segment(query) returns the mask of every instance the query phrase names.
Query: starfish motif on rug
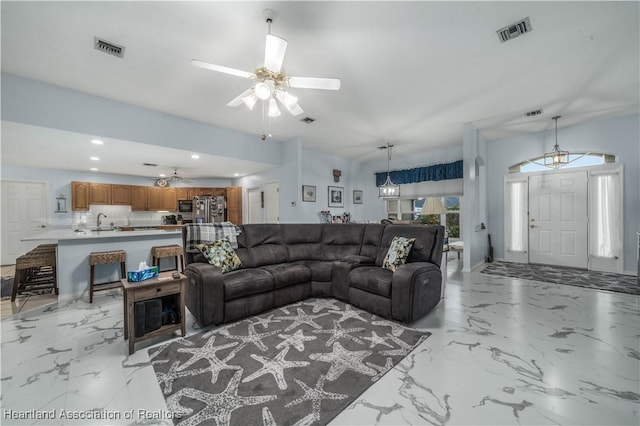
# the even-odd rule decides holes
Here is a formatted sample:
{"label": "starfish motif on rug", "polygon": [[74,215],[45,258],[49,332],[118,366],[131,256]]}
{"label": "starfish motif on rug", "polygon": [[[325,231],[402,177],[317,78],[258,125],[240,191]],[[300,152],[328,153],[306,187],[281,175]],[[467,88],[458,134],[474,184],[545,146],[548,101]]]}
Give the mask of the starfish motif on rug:
{"label": "starfish motif on rug", "polygon": [[338,306],[335,305],[336,301],[332,299],[317,298],[312,300],[308,302],[304,302],[303,304],[312,307],[312,311],[314,314],[326,309],[340,310]]}
{"label": "starfish motif on rug", "polygon": [[228,324],[221,326],[220,326],[205,333],[202,336],[203,339],[208,338],[214,335],[220,334],[225,335],[226,332],[227,334],[229,329],[234,327],[240,323],[230,323],[232,324]]}
{"label": "starfish motif on rug", "polygon": [[251,343],[255,345],[259,349],[264,352],[268,350],[267,346],[261,340],[275,334],[279,331],[278,330],[262,333],[257,333],[252,327],[248,327],[247,331],[249,335],[233,335],[226,331],[223,333],[227,338],[241,341],[242,342],[238,348],[235,348],[233,352],[236,353],[247,345]]}
{"label": "starfish motif on rug", "polygon": [[171,393],[172,389],[173,381],[179,378],[189,376],[198,375],[210,370],[210,368],[206,368],[183,371],[178,371],[178,366],[180,365],[180,361],[175,361],[171,366],[168,372],[164,373],[158,372],[156,370],[156,375],[158,382],[160,386],[164,385],[163,394],[167,395]]}
{"label": "starfish motif on rug", "polygon": [[234,375],[225,389],[222,393],[213,394],[190,388],[184,388],[167,398],[167,405],[170,411],[175,415],[181,414],[188,415],[194,411],[190,408],[180,405],[181,398],[185,397],[198,400],[206,405],[206,407],[191,417],[179,423],[182,426],[193,426],[203,424],[211,424],[215,422],[217,426],[229,426],[232,413],[238,408],[246,406],[261,404],[276,399],[278,395],[267,395],[246,397],[238,395],[238,388],[243,372],[240,368]]}
{"label": "starfish motif on rug", "polygon": [[359,328],[352,328],[344,329],[338,321],[334,320],[333,322],[334,328],[330,330],[314,330],[314,333],[323,334],[331,334],[331,336],[326,342],[325,346],[331,346],[337,341],[342,338],[354,341],[356,343],[361,344],[365,343],[361,340],[349,334],[359,332],[366,329],[361,327]]}
{"label": "starfish motif on rug", "polygon": [[370,342],[370,346],[369,348],[371,349],[378,345],[383,345],[393,349],[393,345],[389,344],[386,337],[382,337],[378,336],[376,332],[372,330],[372,335],[369,337],[363,337],[363,339],[368,341]]}
{"label": "starfish motif on rug", "polygon": [[287,332],[292,330],[304,324],[306,324],[316,329],[321,329],[323,328],[314,321],[315,320],[324,316],[329,315],[329,313],[318,314],[314,315],[310,315],[305,312],[300,308],[297,308],[297,315],[290,316],[276,317],[276,319],[287,320],[294,321],[283,331]]}
{"label": "starfish motif on rug", "polygon": [[371,377],[371,381],[374,382],[378,380],[388,371],[394,366],[393,362],[391,358],[392,357],[388,357],[387,356],[385,365],[383,366],[370,362],[366,362],[366,365],[378,371],[378,372],[375,376]]}
{"label": "starfish motif on rug", "polygon": [[226,362],[232,358],[231,353],[224,359],[220,359],[216,356],[216,352],[229,348],[234,347],[239,344],[236,342],[215,346],[213,345],[217,336],[212,336],[203,347],[189,348],[179,348],[177,351],[181,353],[188,353],[192,355],[192,357],[175,370],[178,371],[183,371],[200,360],[204,360],[208,362],[211,368],[209,370],[212,374],[211,383],[216,383],[219,373],[224,370],[237,370],[241,368],[239,366],[229,365]]}
{"label": "starfish motif on rug", "polygon": [[[278,426],[273,416],[268,407],[263,407],[262,412],[263,426]],[[302,418],[291,426],[311,426],[315,421],[315,417],[312,413]]]}
{"label": "starfish motif on rug", "polygon": [[255,329],[256,325],[262,325],[264,329],[265,329],[269,328],[269,324],[274,323],[278,323],[282,321],[274,318],[273,320],[274,314],[272,314],[265,318],[261,317],[255,317],[253,322],[249,323],[249,326]]}
{"label": "starfish motif on rug", "polygon": [[387,337],[393,341],[393,342],[399,346],[399,348],[390,350],[381,351],[380,354],[384,356],[401,356],[403,357],[410,353],[423,339],[418,342],[414,345],[411,345],[400,339],[396,337],[391,334],[387,334]]}
{"label": "starfish motif on rug", "polygon": [[297,399],[285,405],[286,408],[299,404],[306,401],[312,401],[312,407],[313,409],[312,413],[315,420],[320,420],[320,408],[322,400],[340,400],[348,398],[348,395],[329,392],[323,390],[325,379],[328,377],[322,374],[314,387],[310,387],[305,383],[298,379],[295,379],[296,383],[304,390],[304,395]]}
{"label": "starfish motif on rug", "polygon": [[326,375],[327,380],[334,381],[340,377],[345,372],[349,370],[369,376],[374,376],[377,371],[367,365],[362,361],[373,353],[371,350],[351,351],[346,349],[337,341],[333,346],[331,353],[314,353],[308,357],[313,360],[326,362],[332,364]]}
{"label": "starfish motif on rug", "polygon": [[391,334],[394,336],[399,337],[404,332],[406,328],[403,326],[394,322],[386,320],[377,320],[379,321],[374,321],[373,320],[372,325],[382,326],[386,326],[391,327]]}
{"label": "starfish motif on rug", "polygon": [[276,349],[281,349],[279,348],[293,346],[299,353],[305,350],[304,341],[312,341],[317,339],[317,336],[305,336],[302,329],[298,329],[293,335],[287,334],[278,334],[278,337],[284,340],[277,345],[276,344]]}
{"label": "starfish motif on rug", "polygon": [[284,370],[288,368],[305,367],[309,365],[309,362],[305,361],[286,361],[285,357],[290,349],[289,345],[273,358],[267,358],[259,355],[251,354],[250,356],[255,360],[263,364],[261,368],[252,374],[243,379],[242,382],[245,383],[253,380],[266,374],[271,374],[274,378],[280,390],[284,390],[288,388],[284,375]]}
{"label": "starfish motif on rug", "polygon": [[367,320],[361,316],[361,312],[353,309],[350,305],[345,305],[345,311],[336,310],[332,310],[329,312],[341,315],[341,317],[336,321],[341,322],[351,318],[363,321],[363,322],[367,322]]}

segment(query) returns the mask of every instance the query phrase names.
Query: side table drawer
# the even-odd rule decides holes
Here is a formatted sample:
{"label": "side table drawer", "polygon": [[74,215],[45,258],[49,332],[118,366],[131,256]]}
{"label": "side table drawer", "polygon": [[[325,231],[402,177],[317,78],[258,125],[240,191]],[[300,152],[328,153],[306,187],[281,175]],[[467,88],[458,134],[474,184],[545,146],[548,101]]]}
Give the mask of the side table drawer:
{"label": "side table drawer", "polygon": [[179,293],[181,288],[181,284],[178,280],[178,282],[174,282],[165,284],[161,283],[153,286],[139,289],[135,289],[133,293],[133,301],[146,300],[150,298],[161,297],[164,295],[169,295]]}

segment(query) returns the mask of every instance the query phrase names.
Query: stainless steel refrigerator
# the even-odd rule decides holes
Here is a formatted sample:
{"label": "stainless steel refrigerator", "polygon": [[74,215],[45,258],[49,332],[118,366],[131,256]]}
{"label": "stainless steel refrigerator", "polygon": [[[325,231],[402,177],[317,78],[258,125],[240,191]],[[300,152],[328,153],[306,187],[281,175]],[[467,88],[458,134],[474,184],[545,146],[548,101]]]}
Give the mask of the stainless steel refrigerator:
{"label": "stainless steel refrigerator", "polygon": [[221,196],[197,196],[193,198],[193,210],[194,222],[199,223],[204,223],[223,222],[226,220],[225,215],[225,197]]}

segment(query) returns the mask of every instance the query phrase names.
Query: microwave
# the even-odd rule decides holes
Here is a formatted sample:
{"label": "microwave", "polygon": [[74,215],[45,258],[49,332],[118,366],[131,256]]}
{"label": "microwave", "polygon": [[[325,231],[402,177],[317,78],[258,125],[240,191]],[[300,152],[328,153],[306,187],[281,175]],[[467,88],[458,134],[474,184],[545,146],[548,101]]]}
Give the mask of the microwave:
{"label": "microwave", "polygon": [[193,210],[193,202],[190,200],[178,200],[178,212],[192,212]]}

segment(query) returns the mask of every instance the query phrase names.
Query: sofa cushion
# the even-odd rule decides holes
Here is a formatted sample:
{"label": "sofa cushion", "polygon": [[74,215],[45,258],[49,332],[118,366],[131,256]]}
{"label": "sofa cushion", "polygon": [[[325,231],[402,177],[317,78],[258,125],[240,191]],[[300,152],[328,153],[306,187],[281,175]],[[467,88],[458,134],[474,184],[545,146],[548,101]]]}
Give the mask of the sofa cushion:
{"label": "sofa cushion", "polygon": [[274,287],[274,280],[272,275],[265,270],[258,268],[253,268],[249,269],[241,269],[230,272],[224,275],[224,300],[228,301],[248,296],[265,292],[273,291]]}
{"label": "sofa cushion", "polygon": [[352,270],[349,275],[349,282],[350,286],[372,293],[389,298],[391,297],[391,286],[393,274],[394,273],[389,270],[374,266],[362,266]]}
{"label": "sofa cushion", "polygon": [[381,266],[394,236],[402,236],[408,238],[417,238],[409,254],[407,263],[414,262],[429,262],[439,266],[442,258],[442,249],[444,238],[444,227],[440,225],[387,225],[384,230],[380,248],[376,260],[376,265]]}
{"label": "sofa cushion", "polygon": [[322,260],[341,260],[344,256],[351,255],[356,255],[360,254],[360,248],[365,227],[365,224],[324,224],[322,230],[322,251],[321,256]]}
{"label": "sofa cushion", "polygon": [[283,263],[289,261],[288,252],[283,240],[283,234],[281,225],[277,224],[251,224],[243,226],[247,247],[254,267]]}
{"label": "sofa cushion", "polygon": [[387,253],[383,261],[382,268],[395,272],[398,267],[405,264],[416,238],[408,238],[397,236],[395,236],[392,241]]}
{"label": "sofa cushion", "polygon": [[204,244],[199,244],[196,246],[209,263],[220,268],[223,274],[241,268],[242,264],[240,259],[236,254],[229,240],[225,237],[212,243]]}
{"label": "sofa cushion", "polygon": [[307,265],[311,271],[311,280],[317,282],[331,282],[332,280],[333,262],[312,261],[307,263]]}
{"label": "sofa cushion", "polygon": [[308,260],[321,260],[322,224],[288,224],[283,227],[284,239],[288,252],[289,261]]}
{"label": "sofa cushion", "polygon": [[377,256],[381,241],[385,225],[379,224],[366,224],[364,232],[360,251],[360,255],[369,257],[375,259]]}
{"label": "sofa cushion", "polygon": [[305,283],[309,283],[311,280],[311,269],[303,262],[296,262],[292,263],[286,263],[264,266],[260,268],[271,274],[274,279],[274,285],[276,289],[286,287],[294,284]]}

